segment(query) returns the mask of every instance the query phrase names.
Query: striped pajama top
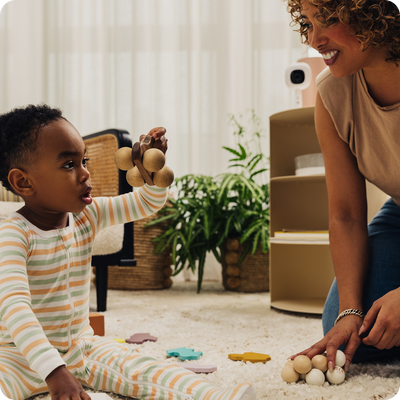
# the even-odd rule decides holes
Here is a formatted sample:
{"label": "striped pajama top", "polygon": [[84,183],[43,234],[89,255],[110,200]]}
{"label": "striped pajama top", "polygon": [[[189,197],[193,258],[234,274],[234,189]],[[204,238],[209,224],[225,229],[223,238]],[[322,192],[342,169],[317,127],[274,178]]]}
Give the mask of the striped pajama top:
{"label": "striped pajama top", "polygon": [[97,232],[110,225],[128,222],[149,216],[162,207],[166,200],[167,190],[152,186],[145,185],[138,190],[121,196],[109,198],[94,198],[92,204],[86,207],[83,212],[76,214],[69,213],[69,223],[66,228],[47,231],[42,231],[18,213],[12,213],[7,220],[0,224],[0,346],[16,346],[27,360],[32,370],[36,371],[43,380],[57,367],[65,364],[61,356],[67,352],[76,339],[86,334],[94,334],[89,324],[89,301],[92,245]]}

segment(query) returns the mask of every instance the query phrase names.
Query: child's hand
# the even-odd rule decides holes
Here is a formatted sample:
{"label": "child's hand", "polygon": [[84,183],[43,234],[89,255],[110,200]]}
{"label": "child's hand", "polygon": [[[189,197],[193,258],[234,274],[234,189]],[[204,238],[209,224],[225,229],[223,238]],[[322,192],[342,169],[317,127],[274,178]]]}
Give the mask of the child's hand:
{"label": "child's hand", "polygon": [[90,396],[84,391],[82,386],[79,382],[74,376],[65,366],[62,366],[57,368],[49,374],[45,380],[47,384],[51,398],[51,400],[91,400]]}
{"label": "child's hand", "polygon": [[[158,127],[151,129],[147,135],[151,136],[155,138],[155,142],[154,143],[153,148],[156,148],[160,150],[165,154],[167,150],[168,146],[167,143],[168,139],[165,137],[166,129],[162,127]],[[146,135],[141,135],[139,140],[142,140]]]}

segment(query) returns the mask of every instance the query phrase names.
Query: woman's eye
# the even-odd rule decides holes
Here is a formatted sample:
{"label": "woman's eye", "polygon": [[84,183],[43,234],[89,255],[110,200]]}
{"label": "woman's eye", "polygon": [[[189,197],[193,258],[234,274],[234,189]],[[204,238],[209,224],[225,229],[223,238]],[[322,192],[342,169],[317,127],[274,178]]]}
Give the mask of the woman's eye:
{"label": "woman's eye", "polygon": [[88,161],[91,159],[86,157],[85,157],[82,162],[83,166],[86,167],[87,167]]}
{"label": "woman's eye", "polygon": [[306,29],[304,30],[308,30],[312,28],[312,25],[303,21],[301,22],[300,23],[301,28]]}

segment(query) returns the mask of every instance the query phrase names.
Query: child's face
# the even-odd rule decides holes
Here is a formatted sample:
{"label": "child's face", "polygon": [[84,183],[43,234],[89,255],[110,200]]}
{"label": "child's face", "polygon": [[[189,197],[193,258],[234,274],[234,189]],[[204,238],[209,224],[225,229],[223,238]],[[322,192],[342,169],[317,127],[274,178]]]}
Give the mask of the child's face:
{"label": "child's face", "polygon": [[91,187],[86,163],[85,146],[82,138],[76,129],[66,120],[60,119],[43,128],[39,134],[37,145],[38,156],[36,162],[27,169],[34,188],[34,195],[25,199],[27,205],[35,207],[38,211],[52,213],[81,212],[92,200],[90,195]]}

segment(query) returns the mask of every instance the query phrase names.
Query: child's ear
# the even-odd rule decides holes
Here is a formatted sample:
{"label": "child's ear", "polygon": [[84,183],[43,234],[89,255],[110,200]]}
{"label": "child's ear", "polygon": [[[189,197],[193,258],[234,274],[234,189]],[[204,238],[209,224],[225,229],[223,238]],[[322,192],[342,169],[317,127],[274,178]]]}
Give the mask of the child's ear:
{"label": "child's ear", "polygon": [[31,182],[27,173],[21,169],[15,168],[10,171],[8,175],[8,179],[13,189],[16,193],[22,197],[27,196],[34,194],[34,188]]}

